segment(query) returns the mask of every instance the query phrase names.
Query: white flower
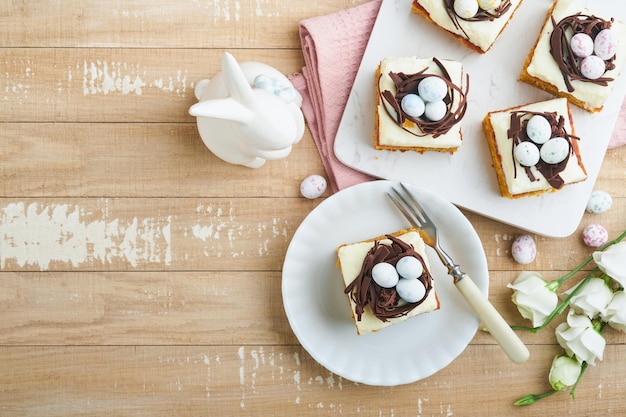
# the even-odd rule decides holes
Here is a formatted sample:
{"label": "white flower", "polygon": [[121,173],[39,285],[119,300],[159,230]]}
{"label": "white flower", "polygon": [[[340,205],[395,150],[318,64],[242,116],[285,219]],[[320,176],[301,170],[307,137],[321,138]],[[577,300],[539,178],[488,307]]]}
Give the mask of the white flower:
{"label": "white flower", "polygon": [[579,363],[587,362],[590,365],[595,366],[595,358],[602,360],[606,342],[603,336],[595,330],[591,321],[587,316],[575,313],[571,308],[568,314],[566,323],[561,323],[556,329],[556,337],[558,342],[565,350],[570,357],[575,357]]}
{"label": "white flower", "polygon": [[537,272],[522,271],[513,283],[506,286],[514,290],[512,300],[516,305],[520,313],[523,317],[532,321],[533,327],[537,327],[543,324],[546,319],[556,307],[558,302],[558,297],[541,276]]}
{"label": "white flower", "polygon": [[581,372],[581,366],[576,359],[563,355],[559,355],[554,358],[549,374],[549,381],[554,390],[559,391],[565,390],[566,388],[575,384],[579,377]]}
{"label": "white flower", "polygon": [[601,270],[618,282],[622,287],[626,287],[626,241],[624,241],[615,244],[603,251],[597,251],[593,253],[593,259]]}
{"label": "white flower", "polygon": [[[569,304],[578,313],[587,315],[591,319],[595,318],[600,315],[601,312],[604,311],[614,295],[604,279],[600,278],[591,278],[581,290],[569,300]],[[564,293],[569,295],[584,282],[584,281],[569,290]]]}
{"label": "white flower", "polygon": [[626,332],[626,293],[622,291],[615,292],[611,301],[601,316],[602,320],[614,328]]}

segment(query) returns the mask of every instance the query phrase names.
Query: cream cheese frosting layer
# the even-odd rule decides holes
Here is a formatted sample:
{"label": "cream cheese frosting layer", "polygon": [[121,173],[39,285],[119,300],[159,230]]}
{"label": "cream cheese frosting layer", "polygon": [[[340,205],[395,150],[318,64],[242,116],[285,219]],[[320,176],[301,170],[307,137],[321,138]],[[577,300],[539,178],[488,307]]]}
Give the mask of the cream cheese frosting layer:
{"label": "cream cheese frosting layer", "polygon": [[494,43],[509,21],[522,0],[511,0],[511,6],[508,11],[498,18],[491,21],[466,21],[461,19],[457,19],[459,28],[450,17],[447,11],[443,0],[418,0],[415,2],[426,11],[434,22],[442,28],[466,39],[484,51],[487,51]]}
{"label": "cream cheese frosting layer", "polygon": [[[384,100],[379,98],[377,107],[379,128],[378,132],[379,136],[378,141],[380,145],[400,148],[405,147],[409,148],[414,147],[424,148],[455,149],[461,145],[462,141],[460,123],[456,123],[448,132],[434,138],[430,135],[426,135],[412,122],[406,122],[402,128],[388,115],[395,113],[393,109],[385,109]],[[389,57],[383,59],[380,64],[380,76],[378,88],[380,92],[388,90],[395,94],[396,87],[393,81],[389,76],[390,72],[398,73],[413,74],[426,69],[426,73],[443,76],[443,73],[432,58],[402,57]],[[451,80],[454,84],[464,89],[463,65],[456,61],[440,59],[440,61],[447,70]],[[452,108],[458,107],[459,101],[459,95],[455,93]],[[404,130],[409,129],[413,134]]]}
{"label": "cream cheese frosting layer", "polygon": [[[556,112],[565,118],[565,129],[568,134],[573,134],[568,109],[568,102],[564,97],[531,104],[500,112],[494,112],[490,114],[490,119],[494,133],[498,153],[501,159],[501,163],[509,192],[514,195],[551,189],[552,187],[541,173],[534,167],[530,167],[536,181],[531,181],[525,172],[525,168],[513,158],[513,141],[508,136],[508,130],[510,126],[511,111],[550,112]],[[560,174],[565,184],[586,180],[587,176],[575,155],[571,155],[566,167]]]}
{"label": "cream cheese frosting layer", "polygon": [[[562,74],[557,63],[550,53],[550,37],[554,28],[551,20],[549,17],[539,35],[538,41],[526,71],[529,75],[554,86],[561,92],[566,93],[585,103],[588,110],[601,108],[611,93],[615,81],[609,82],[608,87],[578,80],[571,81],[574,91],[569,93]],[[626,27],[622,22],[615,20],[611,27],[619,41],[614,62],[615,68],[606,72],[603,76],[617,80],[626,59]],[[610,16],[601,16],[589,10],[577,7],[575,2],[559,0],[555,5],[551,14],[557,23],[566,17],[581,13],[589,16],[593,15],[606,20],[611,20]]]}
{"label": "cream cheese frosting layer", "polygon": [[[432,311],[438,307],[438,302],[435,290],[436,285],[433,279],[433,289],[425,300],[404,316],[396,318],[392,318],[385,322],[382,321],[375,316],[369,306],[366,307],[360,321],[355,320],[359,334],[375,331],[380,329],[405,320],[410,317]],[[374,245],[374,241],[366,241],[342,246],[338,250],[338,255],[345,288],[358,277],[362,267],[364,259],[368,252]],[[418,232],[412,231],[397,236],[397,238],[413,246],[415,250],[423,259],[428,270],[430,270],[430,265],[426,256],[425,245]],[[348,297],[353,314],[356,306],[351,297]],[[379,240],[380,244],[390,245],[392,242],[388,239]]]}

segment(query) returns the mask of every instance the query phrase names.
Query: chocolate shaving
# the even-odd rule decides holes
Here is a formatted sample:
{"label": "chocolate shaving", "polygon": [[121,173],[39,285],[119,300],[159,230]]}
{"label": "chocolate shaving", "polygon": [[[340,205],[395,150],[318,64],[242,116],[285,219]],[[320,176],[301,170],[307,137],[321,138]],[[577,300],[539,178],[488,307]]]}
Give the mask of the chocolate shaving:
{"label": "chocolate shaving", "polygon": [[[593,39],[602,30],[610,28],[614,19],[609,21],[593,16],[579,14],[566,17],[557,23],[552,15],[551,19],[554,29],[550,37],[550,52],[557,63],[562,74],[564,81],[569,92],[573,92],[574,88],[571,81],[575,80],[605,86],[614,79],[607,77],[601,77],[597,79],[588,79],[583,76],[580,69],[580,65],[581,59],[575,56],[571,48],[570,40],[575,34],[582,33],[589,35]],[[605,61],[607,71],[615,68],[614,60],[615,56],[610,59]]]}
{"label": "chocolate shaving", "polygon": [[[552,128],[551,134],[551,138],[557,137],[561,137],[567,140],[570,150],[567,157],[561,162],[557,164],[549,164],[540,159],[535,167],[544,177],[553,188],[558,189],[562,188],[565,181],[561,178],[560,174],[566,167],[570,157],[573,153],[572,140],[580,140],[579,137],[569,134],[565,129],[565,118],[561,115],[555,112],[515,111],[511,113],[510,122],[510,127],[508,131],[508,136],[513,142],[512,153],[511,157],[515,159],[514,154],[515,148],[519,143],[527,141],[533,143],[526,133],[526,127],[530,118],[535,115],[540,115],[547,119]],[[530,167],[524,167],[526,174],[531,182],[537,180]],[[517,177],[517,173],[516,164],[514,164],[514,176]],[[542,145],[536,144],[540,149]]]}
{"label": "chocolate shaving", "polygon": [[[433,287],[433,278],[427,268],[424,260],[415,250],[413,246],[391,235],[385,236],[391,240],[391,245],[381,244],[379,240],[374,242],[374,246],[370,249],[364,259],[360,273],[354,281],[347,286],[344,292],[349,295],[355,304],[355,312],[358,320],[360,321],[366,306],[369,306],[376,317],[385,322],[392,318],[404,316],[423,302],[428,296]],[[381,262],[386,262],[395,266],[398,261],[405,256],[413,256],[421,262],[423,269],[420,279],[426,288],[426,292],[422,300],[415,303],[407,303],[399,297],[395,288],[382,288],[372,279],[372,267]]]}
{"label": "chocolate shaving", "polygon": [[[385,105],[383,106],[391,118],[395,120],[397,125],[407,132],[415,136],[424,136],[431,135],[435,138],[446,133],[457,123],[463,118],[467,108],[467,101],[466,96],[469,89],[469,75],[467,75],[465,92],[451,81],[451,78],[446,68],[437,58],[433,58],[433,60],[442,72],[444,76],[426,73],[426,68],[414,74],[397,73],[391,72],[388,74],[395,86],[396,90],[395,94],[389,90],[385,90],[380,93],[381,99],[388,103],[392,107],[396,113],[397,117],[391,114]],[[408,94],[417,94],[417,88],[420,81],[428,77],[437,77],[442,79],[446,84],[448,88],[448,92],[443,100],[446,105],[447,110],[445,115],[440,121],[431,121],[425,118],[415,118],[408,115],[402,110],[401,105],[402,98]],[[424,134],[421,135],[406,128],[404,125],[405,120],[409,120],[415,124]],[[457,94],[459,98],[458,104],[453,110],[454,99]]]}

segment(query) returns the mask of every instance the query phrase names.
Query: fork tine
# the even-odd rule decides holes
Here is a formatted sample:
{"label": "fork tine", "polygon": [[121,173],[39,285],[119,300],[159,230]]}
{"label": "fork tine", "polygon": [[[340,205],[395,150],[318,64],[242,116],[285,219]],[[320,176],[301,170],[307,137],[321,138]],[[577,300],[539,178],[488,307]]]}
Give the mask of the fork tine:
{"label": "fork tine", "polygon": [[404,193],[412,203],[408,203],[405,198],[403,199],[407,206],[411,207],[416,214],[421,219],[421,223],[423,226],[430,225],[434,226],[434,224],[423,209],[411,191],[402,183],[400,183],[400,187],[403,189]]}
{"label": "fork tine", "polygon": [[416,215],[410,208],[406,203],[406,202],[402,196],[394,187],[392,190],[396,196],[389,193],[387,195],[401,212],[409,222],[413,226],[419,228],[421,225],[421,223]]}

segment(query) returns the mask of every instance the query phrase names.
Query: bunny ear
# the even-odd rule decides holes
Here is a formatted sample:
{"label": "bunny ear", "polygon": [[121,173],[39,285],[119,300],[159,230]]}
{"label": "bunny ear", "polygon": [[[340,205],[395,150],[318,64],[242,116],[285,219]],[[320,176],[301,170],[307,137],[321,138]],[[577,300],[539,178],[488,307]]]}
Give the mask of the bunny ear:
{"label": "bunny ear", "polygon": [[220,119],[233,121],[245,124],[250,123],[254,116],[253,112],[231,97],[223,99],[215,99],[203,101],[195,104],[189,109],[189,114],[196,117],[203,117]]}
{"label": "bunny ear", "polygon": [[225,52],[222,58],[222,73],[224,77],[224,80],[229,96],[242,103],[245,107],[252,108],[255,101],[255,96],[251,86],[238,63],[230,53]]}

